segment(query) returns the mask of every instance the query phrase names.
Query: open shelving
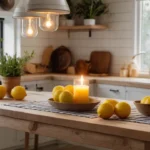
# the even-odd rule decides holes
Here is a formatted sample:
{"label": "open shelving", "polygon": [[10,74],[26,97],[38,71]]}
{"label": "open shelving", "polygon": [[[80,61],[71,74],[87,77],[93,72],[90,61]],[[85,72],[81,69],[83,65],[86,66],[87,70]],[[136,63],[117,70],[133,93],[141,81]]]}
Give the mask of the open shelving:
{"label": "open shelving", "polygon": [[70,37],[70,32],[73,31],[88,31],[89,33],[89,37],[92,37],[92,31],[95,30],[104,30],[108,29],[108,27],[104,25],[95,25],[89,26],[91,25],[87,26],[83,25],[84,26],[61,26],[60,25],[59,30],[64,30],[68,31],[68,37]]}

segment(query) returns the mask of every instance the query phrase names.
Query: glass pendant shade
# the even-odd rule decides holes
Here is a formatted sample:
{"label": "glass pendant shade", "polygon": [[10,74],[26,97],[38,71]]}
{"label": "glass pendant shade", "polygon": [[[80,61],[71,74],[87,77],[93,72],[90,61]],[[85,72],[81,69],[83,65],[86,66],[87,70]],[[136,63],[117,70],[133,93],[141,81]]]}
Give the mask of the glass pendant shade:
{"label": "glass pendant shade", "polygon": [[38,34],[38,22],[39,14],[38,14],[35,12],[27,12],[27,5],[29,1],[30,0],[20,0],[17,6],[14,11],[13,18],[20,20],[21,20],[21,33],[22,37],[31,37],[29,38],[36,37]]}
{"label": "glass pendant shade", "polygon": [[36,18],[22,18],[21,20],[21,24],[22,32],[21,33],[22,37],[29,38],[33,38],[37,36],[38,34],[38,19]]}
{"label": "glass pendant shade", "polygon": [[54,14],[46,13],[48,14],[44,14],[41,18],[40,16],[39,23],[39,25],[40,29],[44,31],[48,31],[53,32],[57,30],[59,26],[59,15],[58,14]]}

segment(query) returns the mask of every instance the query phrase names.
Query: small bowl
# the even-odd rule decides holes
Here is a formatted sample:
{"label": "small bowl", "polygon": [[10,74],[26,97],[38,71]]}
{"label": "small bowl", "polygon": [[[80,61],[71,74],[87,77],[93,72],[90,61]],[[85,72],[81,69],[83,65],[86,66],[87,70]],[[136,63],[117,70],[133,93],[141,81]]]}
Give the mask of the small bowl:
{"label": "small bowl", "polygon": [[93,110],[100,102],[99,100],[94,99],[90,98],[90,102],[85,104],[75,104],[71,103],[73,104],[67,103],[62,103],[56,102],[52,99],[49,99],[49,104],[56,108],[57,109],[67,111],[74,111],[78,112],[89,111]]}
{"label": "small bowl", "polygon": [[140,101],[135,101],[134,103],[138,111],[142,114],[146,116],[150,116],[150,104],[141,104]]}

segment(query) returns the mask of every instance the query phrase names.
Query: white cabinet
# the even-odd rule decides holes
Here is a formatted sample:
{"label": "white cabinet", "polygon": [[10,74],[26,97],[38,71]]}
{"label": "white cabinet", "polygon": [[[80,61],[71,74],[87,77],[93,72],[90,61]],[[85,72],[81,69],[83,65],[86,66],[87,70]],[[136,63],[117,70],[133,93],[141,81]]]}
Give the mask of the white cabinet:
{"label": "white cabinet", "polygon": [[26,90],[31,91],[36,91],[36,81],[31,81],[33,82],[22,82],[21,85],[25,87]]}
{"label": "white cabinet", "polygon": [[51,92],[54,86],[54,81],[52,80],[44,80],[42,81],[37,81],[36,84],[36,91],[42,91]]}
{"label": "white cabinet", "polygon": [[67,81],[63,80],[65,81],[61,80],[55,80],[54,82],[54,86],[60,85],[64,86],[69,85],[73,85],[73,81]]}
{"label": "white cabinet", "polygon": [[109,98],[124,99],[126,98],[126,88],[122,86],[105,85],[103,84],[97,84],[96,87],[96,96],[100,97]]}
{"label": "white cabinet", "polygon": [[126,99],[129,100],[140,100],[144,97],[150,95],[150,89],[144,89],[138,88],[126,87]]}
{"label": "white cabinet", "polygon": [[90,86],[90,96],[92,96],[96,97],[96,84],[95,83],[91,83]]}
{"label": "white cabinet", "polygon": [[6,128],[0,128],[0,150],[10,148],[16,146],[16,140],[17,142],[16,136],[17,132],[14,130]]}

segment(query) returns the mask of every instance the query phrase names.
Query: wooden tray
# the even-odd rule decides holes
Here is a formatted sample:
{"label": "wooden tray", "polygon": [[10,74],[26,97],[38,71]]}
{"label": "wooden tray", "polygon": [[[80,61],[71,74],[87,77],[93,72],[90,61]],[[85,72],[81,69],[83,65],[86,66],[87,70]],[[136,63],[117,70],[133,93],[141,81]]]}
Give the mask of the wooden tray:
{"label": "wooden tray", "polygon": [[90,98],[90,102],[86,104],[76,104],[62,103],[56,102],[52,99],[49,99],[49,104],[56,108],[57,109],[67,111],[74,111],[78,112],[89,111],[93,110],[100,102],[101,101],[97,100]]}

